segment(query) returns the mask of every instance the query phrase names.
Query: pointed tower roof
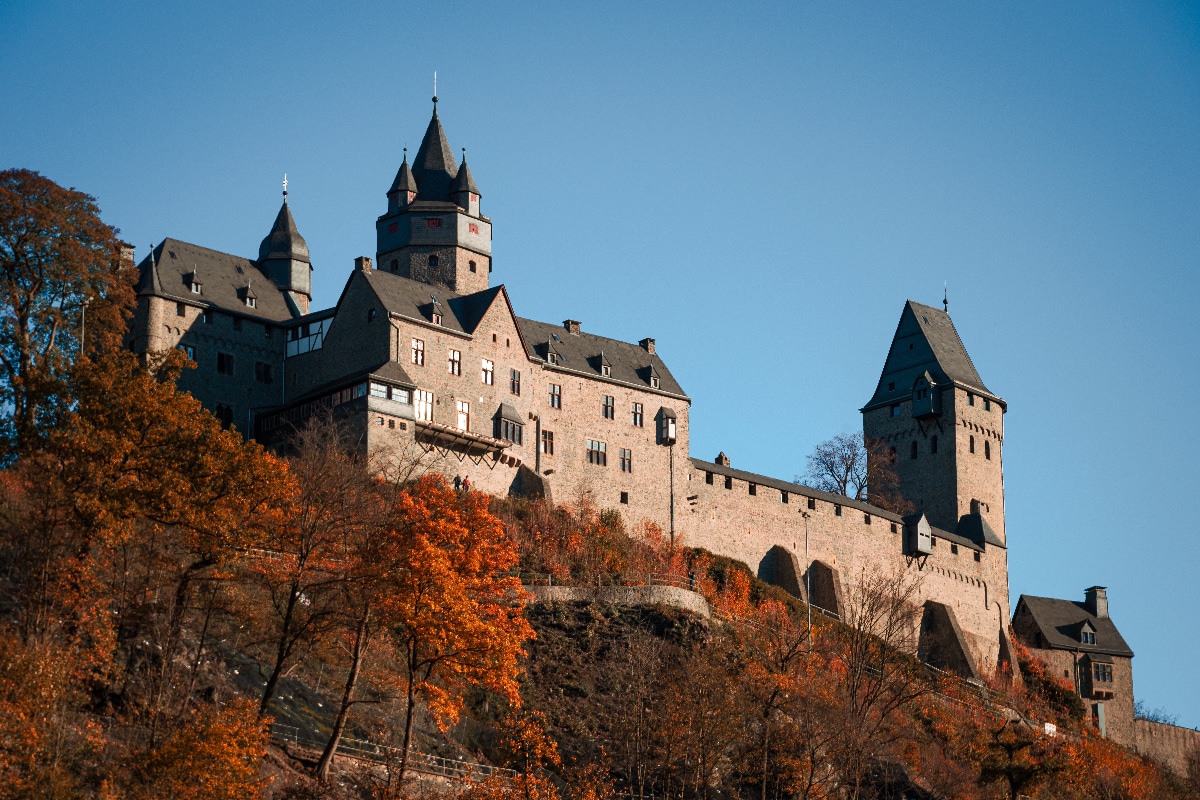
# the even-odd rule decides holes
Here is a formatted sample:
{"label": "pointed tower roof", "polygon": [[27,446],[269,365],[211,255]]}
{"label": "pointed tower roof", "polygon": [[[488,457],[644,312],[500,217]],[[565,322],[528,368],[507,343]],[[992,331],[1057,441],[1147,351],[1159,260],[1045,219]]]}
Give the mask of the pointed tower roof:
{"label": "pointed tower roof", "polygon": [[148,256],[143,264],[142,271],[137,288],[137,295],[161,296],[164,294],[157,268],[157,257],[153,245]]}
{"label": "pointed tower roof", "polygon": [[433,115],[414,159],[412,172],[420,188],[418,200],[448,201],[451,183],[457,174],[457,166],[438,115],[435,99]]}
{"label": "pointed tower roof", "polygon": [[976,370],[947,311],[910,301],[905,305],[874,395],[863,410],[869,409],[901,400],[909,396],[916,378],[928,372],[937,384],[952,383],[994,400],[1005,407],[1004,401],[988,390]]}
{"label": "pointed tower roof", "polygon": [[466,158],[464,149],[461,165],[451,187],[451,192],[470,192],[478,195],[479,191],[467,164]]}
{"label": "pointed tower roof", "polygon": [[310,263],[309,250],[305,241],[299,232],[288,205],[285,191],[284,201],[269,234],[263,239],[259,249],[259,263],[272,259],[288,259]]}
{"label": "pointed tower roof", "polygon": [[409,166],[407,159],[407,153],[405,148],[404,158],[393,183],[388,191],[388,195],[400,191],[404,191],[416,193],[418,189],[416,181]]}

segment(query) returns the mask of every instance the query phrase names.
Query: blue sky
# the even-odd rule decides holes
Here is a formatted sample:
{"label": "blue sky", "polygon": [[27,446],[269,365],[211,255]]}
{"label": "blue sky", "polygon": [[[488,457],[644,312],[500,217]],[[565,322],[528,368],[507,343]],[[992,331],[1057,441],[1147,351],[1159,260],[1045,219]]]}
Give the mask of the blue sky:
{"label": "blue sky", "polygon": [[439,71],[440,112],[454,150],[465,147],[494,229],[495,280],[507,284],[519,314],[547,320],[581,319],[586,330],[628,340],[651,336],[692,399],[692,453],[708,459],[724,449],[736,467],[791,479],[817,441],[861,426],[857,410],[871,396],[905,299],[937,304],[948,281],[952,315],[985,383],[1007,401],[1005,460],[1012,599],[1023,593],[1081,599],[1085,586],[1107,585],[1114,618],[1134,650],[1137,696],[1200,726],[1200,694],[1192,689],[1200,653],[1196,495],[1200,489],[1200,443],[1190,404],[1200,396],[1200,342],[1194,309],[1200,281],[1200,10],[1193,4],[1147,3],[676,3],[532,4],[286,3],[10,3],[0,8],[0,167],[24,166],[91,193],[139,253],[166,235],[252,257],[278,211],[280,178],[287,171],[292,209],[313,253],[316,304],[332,304],[357,255],[374,254],[373,224],[406,144],[415,150],[429,117],[432,71]]}

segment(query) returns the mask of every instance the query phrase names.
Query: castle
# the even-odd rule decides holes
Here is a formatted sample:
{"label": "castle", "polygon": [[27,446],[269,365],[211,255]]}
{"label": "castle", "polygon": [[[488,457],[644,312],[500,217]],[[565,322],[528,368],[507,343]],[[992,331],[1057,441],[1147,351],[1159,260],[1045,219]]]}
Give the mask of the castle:
{"label": "castle", "polygon": [[[492,286],[491,220],[482,214],[479,189],[465,160],[455,160],[434,102],[434,113],[411,165],[405,153],[376,222],[375,257],[359,256],[334,307],[312,310],[311,257],[286,199],[253,260],[167,238],[141,262],[137,308],[128,345],[138,353],[181,347],[197,365],[178,380],[224,422],[266,443],[314,414],[335,413],[370,454],[470,478],[474,488],[493,493],[525,493],[619,509],[629,522],[654,521],[674,539],[743,561],[765,578],[831,614],[840,614],[864,573],[904,570],[920,581],[919,656],[931,665],[977,679],[1016,662],[1010,627],[1003,473],[1005,400],[986,388],[945,309],[906,302],[875,390],[862,409],[864,432],[892,449],[900,492],[918,511],[903,517],[873,505],[735,468],[724,454],[709,462],[689,454],[689,398],[658,353],[652,337],[630,342],[595,335],[573,318],[556,325],[519,317],[503,284]],[[1102,729],[1133,743],[1132,654],[1100,606],[1101,591],[1082,609],[1095,639],[1074,642],[1074,663],[1065,667]],[[1018,636],[1060,669],[1064,644],[1046,630],[1081,625],[1058,601],[1022,597],[1013,626]]]}

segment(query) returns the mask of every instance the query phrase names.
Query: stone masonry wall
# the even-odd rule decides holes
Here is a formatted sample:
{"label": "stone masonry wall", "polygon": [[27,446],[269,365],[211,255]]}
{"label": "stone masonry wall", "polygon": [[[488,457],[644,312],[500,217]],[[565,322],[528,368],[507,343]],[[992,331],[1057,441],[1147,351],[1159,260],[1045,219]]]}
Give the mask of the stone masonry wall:
{"label": "stone masonry wall", "polygon": [[1131,740],[1124,743],[1135,748],[1139,752],[1165,764],[1182,776],[1187,774],[1189,758],[1200,758],[1200,731],[1159,722],[1139,719],[1133,721]]}
{"label": "stone masonry wall", "polygon": [[[842,598],[851,596],[864,573],[903,570],[920,582],[920,600],[940,603],[952,610],[974,663],[984,675],[995,669],[1002,632],[1007,623],[1008,601],[1006,550],[988,546],[976,562],[974,550],[937,539],[932,555],[920,559],[906,554],[903,525],[897,516],[848,499],[839,505],[829,501],[828,496],[795,484],[784,504],[781,489],[756,483],[756,495],[750,495],[750,480],[732,477],[726,489],[726,476],[689,462],[680,514],[683,543],[741,560],[761,575],[775,566],[770,562],[781,557],[776,546],[796,560],[800,591],[803,595],[807,571],[813,570],[815,604],[823,605],[817,585],[831,569],[837,577]],[[809,556],[805,561],[806,525]]]}
{"label": "stone masonry wall", "polygon": [[[1098,719],[1097,705],[1103,702],[1106,721],[1106,733],[1109,738],[1123,745],[1132,745],[1134,738],[1134,693],[1132,669],[1132,658],[1113,656],[1113,683],[1093,684],[1090,663],[1084,654],[1066,650],[1030,647],[1030,654],[1047,661],[1050,675],[1068,680],[1075,686],[1082,699],[1092,724]],[[1093,688],[1101,688],[1113,692],[1113,698],[1105,700],[1094,696]]]}

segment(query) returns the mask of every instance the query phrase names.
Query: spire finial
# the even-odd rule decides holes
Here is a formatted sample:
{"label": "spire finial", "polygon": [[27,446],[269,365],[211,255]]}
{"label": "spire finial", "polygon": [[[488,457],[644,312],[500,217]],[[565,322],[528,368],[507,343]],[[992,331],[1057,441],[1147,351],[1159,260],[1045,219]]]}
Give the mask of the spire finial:
{"label": "spire finial", "polygon": [[438,100],[437,91],[437,74],[434,70],[433,77],[433,96],[432,100],[435,105],[435,111]]}
{"label": "spire finial", "polygon": [[287,188],[288,184],[287,174],[284,173],[282,184],[283,190],[283,194],[285,201],[288,194]]}
{"label": "spire finial", "polygon": [[944,311],[948,313],[948,282],[944,281],[944,296],[943,301],[944,307]]}
{"label": "spire finial", "polygon": [[155,261],[154,248],[153,242],[150,246],[150,252],[149,254],[150,258],[150,262],[152,269],[155,265]]}

